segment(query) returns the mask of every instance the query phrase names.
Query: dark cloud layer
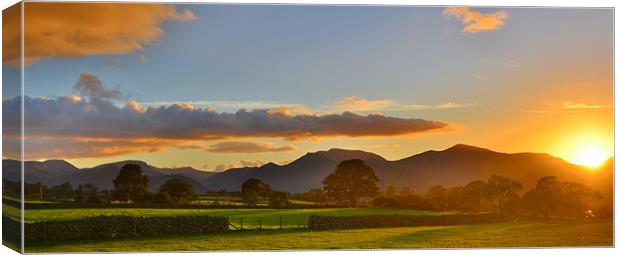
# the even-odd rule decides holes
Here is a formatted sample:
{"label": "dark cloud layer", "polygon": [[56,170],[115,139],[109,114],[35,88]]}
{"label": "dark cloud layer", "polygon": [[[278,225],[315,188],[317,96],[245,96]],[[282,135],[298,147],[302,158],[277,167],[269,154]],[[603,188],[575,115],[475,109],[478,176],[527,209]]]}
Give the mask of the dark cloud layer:
{"label": "dark cloud layer", "polygon": [[[315,137],[345,136],[350,137],[403,135],[423,132],[445,128],[447,124],[439,121],[390,117],[376,114],[363,115],[347,112],[340,114],[312,115],[308,114],[292,115],[269,111],[269,109],[241,110],[233,113],[217,112],[211,109],[195,108],[187,104],[176,104],[158,107],[137,108],[135,104],[122,107],[117,106],[110,101],[94,98],[87,100],[74,97],[60,97],[53,99],[24,97],[26,132],[28,136],[100,138],[148,138],[171,139],[196,139],[211,140],[223,138],[248,137],[277,137],[291,139],[299,139]],[[17,119],[11,115],[19,111],[19,97],[3,101],[3,111],[9,122],[4,124],[10,132],[12,127],[18,127],[19,123],[12,123]]]}

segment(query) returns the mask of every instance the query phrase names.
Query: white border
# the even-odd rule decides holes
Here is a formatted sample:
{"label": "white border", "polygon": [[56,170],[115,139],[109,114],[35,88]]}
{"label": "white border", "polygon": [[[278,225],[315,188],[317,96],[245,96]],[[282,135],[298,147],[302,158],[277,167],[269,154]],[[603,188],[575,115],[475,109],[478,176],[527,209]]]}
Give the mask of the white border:
{"label": "white border", "polygon": [[[237,4],[241,3],[258,4],[280,4],[284,3],[297,4],[333,4],[340,5],[344,4],[359,5],[371,4],[392,5],[452,5],[485,6],[531,7],[618,7],[618,1],[608,0],[591,0],[587,1],[565,0],[442,0],[327,0],[255,0],[244,0],[240,1],[230,0],[209,0],[205,1],[195,0],[170,0],[166,1],[158,0],[133,0],[132,2],[156,2],[179,3],[222,3]],[[436,254],[455,253],[467,255],[472,254],[505,254],[509,255],[526,254],[589,254],[615,254],[614,248],[554,248],[552,249],[467,249],[445,250],[440,249],[390,250],[355,251],[295,251],[273,252],[203,252],[194,254],[318,254],[410,254]],[[4,9],[18,2],[14,0],[0,0],[1,7]],[[115,1],[69,0],[63,0],[67,2],[130,2],[126,0]],[[15,252],[1,245],[0,254],[15,254]],[[618,122],[618,113],[614,111],[614,135]],[[614,18],[614,36],[618,26],[618,21]],[[619,193],[615,188],[615,203],[617,206]],[[620,94],[615,89],[615,78],[614,80],[614,99]],[[614,224],[614,237],[618,232],[618,224]],[[614,64],[614,75],[619,72],[618,67]],[[620,147],[616,142],[614,151],[618,151]],[[614,49],[614,62],[618,53]],[[162,252],[156,254],[182,254]],[[614,48],[618,46],[617,41],[614,40]],[[613,214],[619,214],[616,207]],[[614,100],[614,110],[618,106]],[[93,254],[91,253],[71,253],[75,254]],[[137,254],[135,253],[115,253],[119,254]],[[0,104],[0,116],[2,107]],[[2,150],[0,145],[0,155]]]}

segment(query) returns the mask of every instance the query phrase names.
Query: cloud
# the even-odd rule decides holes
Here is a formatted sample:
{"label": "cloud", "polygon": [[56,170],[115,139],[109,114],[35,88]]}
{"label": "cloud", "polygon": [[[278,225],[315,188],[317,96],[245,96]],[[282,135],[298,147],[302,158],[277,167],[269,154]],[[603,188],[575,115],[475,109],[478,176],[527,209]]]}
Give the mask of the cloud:
{"label": "cloud", "polygon": [[[168,21],[183,22],[197,20],[196,16],[188,8],[179,13],[173,5],[155,4],[99,3],[53,3],[31,2],[25,5],[25,29],[24,33],[25,49],[25,60],[26,65],[42,60],[52,58],[77,57],[104,54],[127,54],[134,51],[142,51],[146,45],[152,44],[165,34],[161,24]],[[11,28],[20,25],[20,14],[19,7],[14,11],[7,12],[3,17],[3,30],[9,28],[3,35],[3,60],[15,66],[19,65],[20,52],[11,49],[19,48],[20,42],[20,30]]]}
{"label": "cloud", "polygon": [[469,7],[446,7],[443,12],[443,16],[448,17],[453,17],[458,19],[464,24],[463,32],[472,33],[483,31],[487,31],[494,30],[498,29],[503,26],[504,22],[508,18],[508,13],[504,11],[500,11],[489,13],[484,13],[470,9]]}
{"label": "cloud", "polygon": [[553,107],[557,109],[544,110],[524,110],[523,112],[534,114],[553,114],[574,113],[578,113],[605,108],[605,105],[599,105],[582,103],[567,101],[562,103],[560,110],[555,107]]}
{"label": "cloud", "polygon": [[260,160],[251,161],[241,160],[240,162],[236,163],[224,164],[220,164],[216,166],[214,170],[219,172],[233,168],[252,167],[259,167],[263,165],[267,164],[267,162]]}
{"label": "cloud", "polygon": [[[99,158],[137,153],[152,152],[161,152],[172,146],[176,146],[180,141],[168,141],[153,139],[89,139],[79,138],[75,139],[69,138],[41,137],[31,138],[27,136],[25,140],[25,159],[30,160],[60,158],[66,159],[81,158]],[[20,158],[19,151],[15,149],[19,147],[19,140],[17,136],[5,136],[3,139],[3,150],[7,158]]]}
{"label": "cloud", "polygon": [[563,103],[564,108],[569,109],[599,109],[605,107],[602,105],[593,105],[589,104],[572,102],[568,101]]}
{"label": "cloud", "polygon": [[[31,151],[36,146],[29,146],[29,157],[53,158],[98,157],[149,151],[160,151],[168,147],[176,147],[180,149],[195,149],[182,144],[203,140],[215,140],[227,138],[249,138],[264,137],[289,139],[313,139],[323,137],[340,137],[396,136],[422,133],[448,128],[449,124],[440,121],[409,118],[398,118],[375,114],[363,115],[350,112],[320,115],[309,114],[293,115],[280,111],[272,111],[268,109],[240,110],[233,113],[218,112],[211,109],[198,108],[188,104],[178,104],[156,107],[145,107],[134,101],[130,101],[123,106],[118,106],[106,99],[84,99],[77,96],[64,96],[51,99],[24,97],[27,142],[37,145],[37,152]],[[20,124],[19,119],[20,97],[3,100],[3,137],[19,137]],[[261,144],[252,146],[238,143],[236,148],[248,152],[262,150],[282,151],[292,149],[286,146],[276,146]],[[232,151],[235,144],[223,143],[209,148],[214,151]],[[10,150],[19,147],[8,147],[4,150]]]}
{"label": "cloud", "polygon": [[220,153],[254,153],[273,152],[292,151],[296,149],[294,146],[290,145],[279,146],[269,143],[250,142],[244,141],[233,141],[229,142],[223,142],[214,144],[205,149],[206,151]]}
{"label": "cloud", "polygon": [[474,105],[475,104],[464,104],[449,102],[434,105],[424,104],[404,104],[396,100],[371,100],[365,99],[355,96],[350,96],[343,98],[336,101],[329,106],[334,111],[368,112],[379,111],[394,111],[417,110],[436,110],[462,108]]}
{"label": "cloud", "polygon": [[74,84],[73,89],[74,93],[78,93],[82,96],[88,97],[92,99],[119,99],[124,97],[118,88],[114,89],[110,89],[104,88],[101,82],[98,77],[91,73],[86,72],[82,72],[80,75],[79,80]]}
{"label": "cloud", "polygon": [[[282,107],[247,110],[243,109],[232,112],[219,112],[212,108],[203,108],[184,102],[158,106],[145,106],[136,101],[128,101],[121,105],[114,99],[125,98],[118,89],[107,89],[95,75],[83,72],[73,89],[82,96],[74,95],[51,98],[24,96],[23,101],[25,111],[26,135],[28,142],[36,145],[38,152],[29,154],[47,158],[56,158],[95,157],[125,154],[148,151],[154,152],[173,147],[181,150],[198,149],[224,153],[242,152],[247,153],[294,150],[294,146],[278,146],[266,143],[230,142],[217,143],[207,148],[195,145],[197,141],[217,140],[243,138],[279,138],[287,140],[310,139],[317,139],[325,137],[352,137],[395,136],[410,135],[448,129],[451,125],[442,121],[422,119],[392,117],[379,114],[359,114],[348,111],[338,114],[318,114],[302,107]],[[20,135],[20,122],[21,96],[10,99],[3,99],[3,134],[5,138],[17,139]],[[461,106],[448,103],[432,107],[439,108],[452,108]],[[15,147],[6,147],[7,151],[19,147]]]}
{"label": "cloud", "polygon": [[226,101],[216,100],[212,101],[203,100],[199,101],[186,101],[182,102],[178,101],[169,101],[147,102],[142,103],[143,105],[148,106],[157,107],[182,103],[187,103],[197,107],[210,108],[226,111],[244,109],[271,109],[272,112],[278,111],[283,112],[288,112],[288,114],[299,114],[304,113],[309,114],[313,111],[303,105],[274,102],[258,101]]}
{"label": "cloud", "polygon": [[[77,99],[73,97],[60,97],[52,99],[24,97],[26,113],[25,120],[29,128],[28,133],[33,136],[108,138],[144,138],[208,140],[241,137],[269,137],[295,139],[342,136],[351,137],[404,135],[424,132],[446,128],[448,124],[440,121],[420,119],[390,117],[377,114],[362,115],[350,112],[339,114],[311,115],[289,115],[280,111],[272,112],[268,109],[242,110],[233,113],[217,112],[211,109],[197,108],[189,104],[175,104],[167,106],[142,108],[142,106],[135,102],[120,108],[110,101]],[[3,114],[10,115],[19,112],[20,102],[19,98],[3,100]],[[19,127],[18,123],[5,123],[8,131],[13,126]]]}

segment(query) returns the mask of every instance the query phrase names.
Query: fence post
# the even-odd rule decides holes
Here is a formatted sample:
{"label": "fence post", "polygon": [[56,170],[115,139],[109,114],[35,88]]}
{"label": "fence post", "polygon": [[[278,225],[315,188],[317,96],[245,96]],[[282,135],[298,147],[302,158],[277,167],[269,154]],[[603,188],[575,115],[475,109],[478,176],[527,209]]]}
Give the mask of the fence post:
{"label": "fence post", "polygon": [[46,223],[44,220],[43,225],[43,241],[46,242]]}
{"label": "fence post", "polygon": [[281,231],[282,227],[282,217],[280,214],[279,219],[279,228]]}

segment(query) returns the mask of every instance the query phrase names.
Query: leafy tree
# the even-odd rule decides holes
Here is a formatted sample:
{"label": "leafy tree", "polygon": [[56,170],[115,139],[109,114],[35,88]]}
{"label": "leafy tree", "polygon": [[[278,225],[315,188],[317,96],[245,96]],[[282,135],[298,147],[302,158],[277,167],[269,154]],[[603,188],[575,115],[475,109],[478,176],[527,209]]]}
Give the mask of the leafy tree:
{"label": "leafy tree", "polygon": [[397,195],[396,190],[397,189],[393,186],[391,185],[387,187],[385,192],[384,195],[388,197],[393,197]]}
{"label": "leafy tree", "polygon": [[465,206],[466,201],[463,200],[463,195],[464,187],[460,186],[456,186],[456,187],[451,188],[448,190],[447,197],[447,209],[453,210],[457,210],[462,211]]}
{"label": "leafy tree", "polygon": [[166,193],[170,195],[174,200],[178,202],[183,201],[187,201],[196,199],[197,195],[192,185],[182,180],[176,179],[167,180],[162,186],[161,184],[160,188],[159,193]]}
{"label": "leafy tree", "polygon": [[377,208],[399,208],[400,206],[398,199],[394,197],[390,197],[385,195],[379,195],[373,199],[373,206]]}
{"label": "leafy tree", "polygon": [[243,194],[251,190],[254,190],[257,194],[258,196],[267,197],[271,193],[271,189],[270,185],[266,184],[260,180],[252,178],[247,180],[242,184],[241,190]]}
{"label": "leafy tree", "polygon": [[525,204],[525,209],[533,211],[537,211],[543,215],[544,217],[549,218],[552,210],[556,209],[560,205],[561,193],[561,183],[556,176],[544,176],[537,181],[536,187],[532,190],[527,192],[523,197]]}
{"label": "leafy tree", "polygon": [[379,188],[377,184],[379,180],[372,168],[364,164],[363,160],[357,159],[352,159],[340,162],[335,170],[335,171],[326,177],[322,182],[329,197],[340,203],[348,203],[349,206],[355,206],[361,197],[375,197],[379,192]]}
{"label": "leafy tree", "polygon": [[413,194],[413,192],[409,186],[406,186],[402,188],[401,189],[399,192],[399,196],[408,196]]}
{"label": "leafy tree", "polygon": [[65,201],[74,199],[75,197],[75,192],[73,189],[71,184],[67,182],[53,187],[47,192],[47,198],[54,200],[61,200]]}
{"label": "leafy tree", "polygon": [[169,193],[160,191],[156,194],[155,195],[153,199],[153,203],[167,204],[171,204],[175,203],[174,199],[172,197]]}
{"label": "leafy tree", "polygon": [[247,191],[242,193],[242,198],[244,202],[248,205],[256,205],[258,201],[258,195],[256,191],[252,189],[248,190],[245,190]]}
{"label": "leafy tree", "polygon": [[431,205],[435,210],[447,210],[448,208],[448,190],[442,186],[441,185],[437,185],[432,187],[426,192],[425,197]]}
{"label": "leafy tree", "polygon": [[499,175],[493,175],[488,178],[486,187],[485,192],[485,196],[494,208],[496,212],[503,213],[504,211],[504,205],[509,201],[518,198],[517,192],[521,189],[522,186],[520,182],[512,180],[508,177],[503,176]]}
{"label": "leafy tree", "polygon": [[602,198],[599,192],[594,191],[593,189],[583,184],[575,182],[569,181],[564,181],[561,185],[561,200],[566,207],[571,208],[576,211],[577,217],[581,217],[584,214],[585,208],[589,203]]}
{"label": "leafy tree", "polygon": [[115,189],[114,190],[114,195],[116,199],[120,201],[137,202],[143,201],[148,192],[147,190],[149,181],[147,176],[142,175],[142,169],[140,165],[134,164],[125,164],[120,170],[118,175],[113,181]]}
{"label": "leafy tree", "polygon": [[97,197],[97,192],[98,188],[94,186],[94,185],[90,183],[85,183],[87,184],[79,185],[76,191],[76,199],[75,197],[76,202],[100,202],[98,195]]}
{"label": "leafy tree", "polygon": [[483,211],[484,201],[484,195],[487,188],[487,184],[483,181],[472,181],[463,187],[461,198],[462,198],[462,210],[470,212],[479,212]]}
{"label": "leafy tree", "polygon": [[272,191],[270,196],[269,197],[269,204],[273,206],[285,206],[290,204],[290,194],[286,192],[276,191]]}
{"label": "leafy tree", "polygon": [[292,198],[304,201],[314,202],[316,203],[323,204],[327,202],[328,200],[326,193],[321,189],[312,189],[310,190],[305,192],[295,193],[292,197]]}

